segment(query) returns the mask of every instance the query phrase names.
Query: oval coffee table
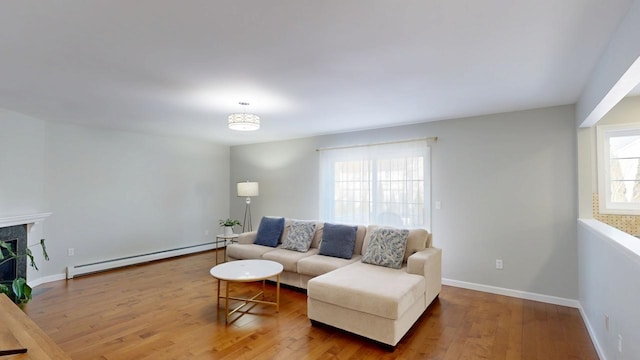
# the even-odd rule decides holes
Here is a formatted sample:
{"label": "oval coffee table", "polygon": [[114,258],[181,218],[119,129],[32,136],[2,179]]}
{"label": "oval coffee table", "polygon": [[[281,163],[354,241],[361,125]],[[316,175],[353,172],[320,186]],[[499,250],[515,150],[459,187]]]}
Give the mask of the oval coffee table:
{"label": "oval coffee table", "polygon": [[[268,260],[239,260],[223,263],[215,266],[210,270],[210,274],[218,280],[217,299],[217,306],[220,307],[220,294],[221,280],[226,282],[225,304],[226,324],[229,324],[229,317],[238,311],[241,315],[232,321],[234,321],[246,313],[257,304],[275,305],[277,313],[279,309],[280,276],[284,267],[279,263]],[[255,282],[262,281],[262,291],[255,295],[249,298],[244,298],[229,296],[229,285],[233,282]],[[273,302],[256,299],[261,295],[264,300],[265,280],[276,277],[276,301]],[[240,305],[229,311],[229,299],[243,301]],[[244,312],[240,310],[249,303],[254,305]]]}

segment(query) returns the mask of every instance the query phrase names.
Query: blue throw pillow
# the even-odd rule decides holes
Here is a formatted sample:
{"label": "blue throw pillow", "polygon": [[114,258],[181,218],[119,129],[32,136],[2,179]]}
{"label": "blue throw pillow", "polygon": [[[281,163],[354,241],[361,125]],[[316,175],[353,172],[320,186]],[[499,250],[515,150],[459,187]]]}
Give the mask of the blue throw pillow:
{"label": "blue throw pillow", "polygon": [[355,246],[357,226],[338,225],[336,224],[325,223],[319,253],[321,255],[351,259]]}
{"label": "blue throw pillow", "polygon": [[284,229],[285,219],[283,218],[263,217],[261,220],[254,243],[260,245],[272,247],[276,247]]}

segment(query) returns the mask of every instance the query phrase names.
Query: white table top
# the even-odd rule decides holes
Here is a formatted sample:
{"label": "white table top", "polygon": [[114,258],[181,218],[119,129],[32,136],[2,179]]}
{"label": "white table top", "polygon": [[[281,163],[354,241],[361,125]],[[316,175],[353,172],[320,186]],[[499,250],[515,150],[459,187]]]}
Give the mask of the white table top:
{"label": "white table top", "polygon": [[239,237],[239,234],[232,234],[230,235],[220,234],[215,236],[218,238],[223,238],[228,239],[235,238]]}
{"label": "white table top", "polygon": [[263,280],[280,274],[283,270],[283,266],[279,263],[268,260],[242,260],[232,261],[217,265],[210,270],[210,274],[217,279],[228,281],[245,282]]}

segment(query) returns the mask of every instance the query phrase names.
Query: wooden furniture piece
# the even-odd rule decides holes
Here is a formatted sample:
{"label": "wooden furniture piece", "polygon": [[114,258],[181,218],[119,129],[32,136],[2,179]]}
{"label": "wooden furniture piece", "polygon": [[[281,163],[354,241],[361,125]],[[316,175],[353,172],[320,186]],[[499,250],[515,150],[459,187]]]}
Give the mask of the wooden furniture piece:
{"label": "wooden furniture piece", "polygon": [[[241,314],[231,322],[236,320],[249,311],[257,304],[275,305],[277,313],[279,310],[280,280],[280,275],[283,270],[283,266],[276,262],[268,260],[257,260],[241,260],[220,264],[215,266],[210,270],[210,274],[218,280],[217,293],[217,306],[219,309],[220,303],[220,293],[221,281],[226,281],[225,292],[225,323],[230,324],[229,320],[230,316],[237,312]],[[230,296],[229,291],[230,283],[237,282],[256,282],[262,280],[262,290],[255,295],[249,298]],[[265,285],[265,280],[269,279],[275,277],[276,279],[276,301],[264,301]],[[229,299],[242,301],[242,303],[229,311]],[[245,311],[240,310],[248,304],[254,304],[250,308]],[[256,299],[261,296],[262,300]]]}
{"label": "wooden furniture piece", "polygon": [[67,355],[17,306],[4,294],[0,294],[0,355],[11,355],[6,358],[13,360],[35,359],[49,359],[62,360],[71,358]]}
{"label": "wooden furniture piece", "polygon": [[[219,247],[220,242],[221,243],[223,244],[223,262],[226,262],[226,248],[228,244],[230,244],[237,243],[239,235],[238,234],[234,234],[230,235],[218,234],[220,235],[216,235],[216,241],[215,239],[216,249],[220,248]],[[216,265],[218,265],[218,258],[216,254]]]}

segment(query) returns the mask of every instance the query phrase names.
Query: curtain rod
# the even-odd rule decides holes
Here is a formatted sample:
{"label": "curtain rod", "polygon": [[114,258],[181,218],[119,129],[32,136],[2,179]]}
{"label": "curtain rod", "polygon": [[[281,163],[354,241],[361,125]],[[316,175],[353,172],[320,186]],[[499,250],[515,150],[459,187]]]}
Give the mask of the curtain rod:
{"label": "curtain rod", "polygon": [[437,136],[435,137],[430,137],[410,139],[405,140],[393,141],[377,143],[367,144],[355,145],[341,146],[321,148],[316,149],[317,152],[331,150],[346,149],[351,148],[362,147],[375,146],[393,144],[411,142],[424,140],[430,143],[435,143],[439,140]]}

